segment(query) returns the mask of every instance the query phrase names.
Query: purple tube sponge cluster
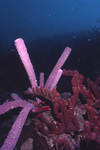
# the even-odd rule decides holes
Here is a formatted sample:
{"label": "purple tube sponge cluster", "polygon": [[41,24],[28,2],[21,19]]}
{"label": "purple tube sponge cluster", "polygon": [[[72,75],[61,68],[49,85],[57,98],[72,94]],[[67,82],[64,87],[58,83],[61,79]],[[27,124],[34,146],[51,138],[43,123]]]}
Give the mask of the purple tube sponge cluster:
{"label": "purple tube sponge cluster", "polygon": [[[6,113],[8,111],[17,107],[21,107],[23,108],[16,120],[12,127],[12,128],[9,133],[4,143],[0,149],[1,150],[13,150],[16,145],[17,142],[21,132],[26,119],[30,111],[35,112],[36,110],[35,105],[30,103],[25,100],[22,100],[18,95],[13,93],[12,95],[11,95],[14,100],[15,101],[10,101],[12,102],[7,101],[3,104],[0,107],[0,115]],[[28,75],[30,83],[31,83],[31,88],[28,89],[29,92],[32,93],[32,88],[34,88],[39,87],[37,81],[35,73],[34,68],[29,57],[29,55],[27,51],[27,49],[23,40],[23,39],[20,38],[15,40],[15,46],[17,50],[23,64]],[[59,59],[51,73],[48,78],[45,84],[44,83],[44,73],[40,73],[40,86],[43,86],[48,89],[52,90],[57,84],[62,74],[62,70],[60,69],[63,65],[68,57],[71,51],[72,50],[68,47],[67,46]],[[42,101],[38,98],[36,98],[38,104],[39,103]]]}

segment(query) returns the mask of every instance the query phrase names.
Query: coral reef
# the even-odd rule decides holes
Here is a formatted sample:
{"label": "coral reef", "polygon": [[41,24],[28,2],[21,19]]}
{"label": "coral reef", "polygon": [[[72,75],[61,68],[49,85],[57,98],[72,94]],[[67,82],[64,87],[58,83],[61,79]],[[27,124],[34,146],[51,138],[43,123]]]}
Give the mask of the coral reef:
{"label": "coral reef", "polygon": [[[31,84],[31,88],[29,88],[22,94],[29,96],[35,96],[34,101],[31,99],[26,100],[22,100],[17,94],[13,93],[11,95],[14,101],[7,101],[0,106],[0,115],[4,114],[8,111],[15,108],[19,107],[23,108],[14,123],[7,137],[4,142],[4,143],[0,149],[3,150],[13,150],[15,147],[24,125],[30,111],[34,114],[33,130],[31,132],[35,133],[41,137],[43,137],[47,143],[48,149],[55,150],[74,150],[93,149],[100,150],[100,77],[98,77],[96,81],[92,82],[88,77],[87,82],[87,87],[84,83],[84,76],[76,70],[70,71],[72,70],[61,70],[61,68],[68,57],[71,51],[70,47],[66,47],[49,76],[45,84],[44,83],[44,73],[40,73],[39,87],[36,77],[34,69],[30,60],[29,55],[27,52],[27,49],[22,39],[16,39],[15,44],[16,48],[24,66],[29,78]],[[62,75],[67,77],[70,76],[71,78],[72,91],[70,93],[60,94],[57,90],[57,84]],[[91,141],[93,142],[92,147],[91,146]],[[34,143],[33,148],[34,150]]]}
{"label": "coral reef", "polygon": [[[58,149],[64,148],[67,150],[74,149],[78,149],[82,140],[86,140],[85,141],[88,146],[90,141],[95,141],[98,150],[100,147],[100,100],[95,98],[94,98],[93,94],[95,93],[95,97],[97,97],[100,91],[96,90],[97,86],[90,80],[88,80],[88,84],[90,88],[91,84],[91,81],[94,88],[94,86],[96,87],[91,90],[93,90],[92,92],[88,89],[82,83],[84,78],[78,71],[74,70],[75,71],[67,70],[69,71],[63,70],[63,75],[68,76],[72,76],[72,80],[71,80],[73,92],[73,95],[69,98],[65,100],[66,99],[61,98],[60,94],[57,92],[55,88],[51,91],[46,89],[42,87],[34,89],[33,88],[33,93],[35,96],[42,97],[49,100],[53,103],[53,111],[52,109],[50,113],[49,111],[49,116],[48,118],[48,113],[41,112],[38,117],[38,119],[35,119],[35,131],[38,132],[42,133],[44,135],[48,136],[50,139],[52,135],[55,140],[54,143]],[[54,114],[54,118],[52,118],[52,114]],[[86,115],[86,118],[83,117]],[[80,97],[81,94],[81,99]],[[51,114],[51,119],[50,117]]]}

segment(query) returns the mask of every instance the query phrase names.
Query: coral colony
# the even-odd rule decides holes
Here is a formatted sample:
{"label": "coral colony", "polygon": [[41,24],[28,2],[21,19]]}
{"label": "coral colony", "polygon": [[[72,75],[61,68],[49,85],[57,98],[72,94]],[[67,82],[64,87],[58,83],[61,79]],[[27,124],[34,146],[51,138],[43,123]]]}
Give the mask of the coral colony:
{"label": "coral colony", "polygon": [[[100,149],[100,77],[98,77],[94,83],[88,77],[87,82],[87,88],[83,83],[84,77],[78,71],[74,70],[73,71],[69,70],[63,70],[59,69],[63,66],[71,51],[70,47],[66,47],[49,76],[45,84],[44,83],[44,73],[40,73],[40,80],[38,85],[34,69],[31,62],[25,45],[23,40],[19,38],[15,40],[15,45],[22,62],[28,75],[32,87],[25,91],[24,94],[34,95],[36,98],[37,105],[34,105],[34,103],[21,99],[17,94],[13,93],[11,95],[14,101],[7,101],[0,106],[0,113],[1,115],[12,109],[19,107],[23,108],[20,113],[12,127],[0,150],[13,150],[15,147],[22,130],[23,126],[24,125],[30,111],[34,113],[38,113],[34,119],[34,123],[35,127],[34,127],[33,131],[44,136],[48,143],[49,149],[54,150],[70,150],[81,149],[81,141],[85,141],[87,148],[91,141],[95,142],[94,143],[94,149]],[[63,98],[57,90],[56,87],[58,82],[62,75],[66,76],[71,76],[72,91],[72,95],[66,97],[68,98]]]}

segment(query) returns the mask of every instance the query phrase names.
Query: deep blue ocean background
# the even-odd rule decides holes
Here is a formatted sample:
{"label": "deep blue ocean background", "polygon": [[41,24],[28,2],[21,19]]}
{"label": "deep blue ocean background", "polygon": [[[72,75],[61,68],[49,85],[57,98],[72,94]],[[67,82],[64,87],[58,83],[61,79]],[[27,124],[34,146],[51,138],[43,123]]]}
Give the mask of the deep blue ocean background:
{"label": "deep blue ocean background", "polygon": [[[14,40],[18,38],[23,38],[25,42],[37,76],[37,80],[39,77],[39,73],[44,71],[45,75],[45,81],[53,68],[53,67],[57,61],[66,46],[72,47],[72,52],[63,67],[67,70],[69,69],[73,70],[77,70],[85,76],[85,80],[89,76],[93,81],[99,76],[100,72],[100,0],[39,0],[0,0],[0,95],[2,99],[2,92],[21,92],[27,89],[30,85],[29,81],[23,66],[20,60],[14,45]],[[64,81],[60,82],[61,90],[63,87],[63,82]]]}

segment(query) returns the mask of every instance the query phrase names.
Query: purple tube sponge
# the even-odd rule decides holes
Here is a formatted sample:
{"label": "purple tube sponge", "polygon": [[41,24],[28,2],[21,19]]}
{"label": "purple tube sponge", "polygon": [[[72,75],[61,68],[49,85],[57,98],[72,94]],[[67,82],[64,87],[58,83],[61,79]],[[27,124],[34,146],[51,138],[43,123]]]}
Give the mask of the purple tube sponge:
{"label": "purple tube sponge", "polygon": [[0,106],[0,115],[1,115],[12,109],[19,107],[25,107],[26,106],[28,102],[24,100],[21,99],[17,94],[13,93],[11,94],[12,98],[16,101],[10,101],[12,102],[7,101],[5,102],[1,105]]}
{"label": "purple tube sponge", "polygon": [[49,88],[52,81],[55,75],[59,68],[60,69],[62,67],[69,55],[71,51],[71,48],[67,47],[66,47],[63,52],[59,59],[58,60],[56,64],[48,78],[45,85],[45,88]]}
{"label": "purple tube sponge", "polygon": [[15,40],[15,45],[17,50],[22,62],[29,77],[30,82],[33,88],[34,86],[34,89],[37,85],[37,82],[35,72],[33,66],[29,57],[29,55],[27,51],[27,49],[23,40],[24,39],[19,38]]}
{"label": "purple tube sponge", "polygon": [[14,93],[12,95],[13,99],[15,99],[15,101],[8,102],[8,101],[4,103],[4,104],[0,106],[0,114],[3,114],[11,109],[18,107],[23,107],[23,108],[15,122],[12,127],[12,128],[9,133],[3,145],[0,149],[1,150],[13,150],[16,145],[17,142],[21,132],[24,124],[29,113],[33,108],[34,113],[36,109],[34,105],[24,100],[23,100]]}
{"label": "purple tube sponge", "polygon": [[13,150],[16,145],[17,142],[19,137],[22,130],[22,128],[25,122],[29,112],[30,112],[31,109],[33,109],[34,105],[29,103],[30,104],[28,104],[23,108],[15,122],[12,127],[12,128],[9,133],[3,145],[0,150]]}

